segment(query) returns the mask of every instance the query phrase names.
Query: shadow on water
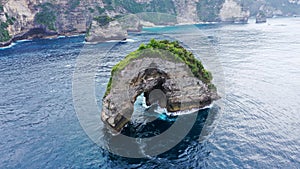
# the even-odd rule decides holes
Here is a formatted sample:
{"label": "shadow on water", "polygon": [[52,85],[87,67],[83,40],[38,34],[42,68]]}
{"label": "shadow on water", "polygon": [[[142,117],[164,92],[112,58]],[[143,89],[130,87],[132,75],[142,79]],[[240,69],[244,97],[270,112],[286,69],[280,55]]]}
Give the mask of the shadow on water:
{"label": "shadow on water", "polygon": [[[152,110],[145,115],[147,116],[143,116],[142,120],[146,122],[141,122],[132,121],[128,124],[126,125],[121,134],[125,135],[132,138],[148,138],[153,137],[159,135],[169,129],[177,119],[177,116],[169,116],[164,113],[160,114],[156,113]],[[154,116],[155,120],[151,120]]]}
{"label": "shadow on water", "polygon": [[[140,159],[123,157],[110,153],[109,157],[112,162],[116,165],[120,164],[124,164],[124,163],[133,165],[138,164],[145,164],[149,162],[154,158],[158,158],[168,160],[179,160],[184,152],[185,154],[187,149],[194,149],[201,144],[201,141],[205,140],[205,137],[209,135],[212,131],[211,127],[220,109],[221,108],[217,106],[213,106],[212,108],[208,109],[204,109],[197,112],[197,116],[196,121],[192,128],[189,132],[176,146],[169,150],[155,157],[146,158]],[[122,134],[135,138],[145,138],[152,137],[161,133],[165,131],[175,122],[177,117],[172,117],[168,116],[168,118],[164,119],[158,119],[149,123],[143,124],[137,124],[131,123],[124,128]],[[107,141],[117,141],[118,137],[109,135]],[[129,145],[120,143],[119,146],[124,146],[127,148],[131,147]],[[189,156],[186,153],[185,156]],[[190,116],[188,115],[182,115],[185,116]]]}

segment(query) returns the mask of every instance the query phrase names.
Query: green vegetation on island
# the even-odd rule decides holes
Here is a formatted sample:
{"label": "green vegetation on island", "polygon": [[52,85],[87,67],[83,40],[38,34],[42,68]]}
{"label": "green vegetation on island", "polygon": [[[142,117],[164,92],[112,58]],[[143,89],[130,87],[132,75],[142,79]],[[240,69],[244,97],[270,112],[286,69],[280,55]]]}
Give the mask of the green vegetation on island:
{"label": "green vegetation on island", "polygon": [[156,56],[158,56],[167,59],[165,55],[162,51],[166,51],[171,53],[175,60],[178,60],[183,62],[188,66],[195,77],[196,77],[206,84],[207,84],[210,89],[215,89],[215,87],[211,82],[212,78],[212,74],[204,68],[204,67],[200,61],[196,59],[192,52],[190,52],[180,45],[178,41],[171,42],[167,40],[157,41],[153,39],[147,44],[141,44],[138,50],[132,52],[128,55],[121,61],[112,68],[111,75],[110,79],[107,85],[107,88],[105,93],[104,98],[109,94],[112,86],[112,78],[116,72],[122,70],[133,60],[143,55],[145,51]]}
{"label": "green vegetation on island", "polygon": [[112,18],[106,15],[101,15],[103,16],[98,16],[93,18],[93,20],[98,21],[96,22],[100,25],[98,26],[104,26],[108,24],[110,22],[114,20],[114,18]]}

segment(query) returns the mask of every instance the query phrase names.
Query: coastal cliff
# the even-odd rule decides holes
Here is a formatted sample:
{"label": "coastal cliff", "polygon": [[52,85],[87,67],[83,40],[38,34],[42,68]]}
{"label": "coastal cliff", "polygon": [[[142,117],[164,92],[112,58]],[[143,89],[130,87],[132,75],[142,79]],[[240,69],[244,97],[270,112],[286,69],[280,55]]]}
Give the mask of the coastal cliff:
{"label": "coastal cliff", "polygon": [[[273,1],[269,0],[255,1],[245,0],[241,1],[237,0],[166,0],[162,1],[158,0],[64,0],[55,1],[51,0],[0,0],[0,46],[4,46],[8,45],[13,41],[23,39],[42,38],[53,37],[62,35],[67,36],[88,33],[88,31],[101,33],[93,38],[89,37],[85,39],[98,39],[103,40],[98,37],[109,32],[98,24],[97,18],[104,16],[112,18],[118,18],[121,16],[146,12],[151,13],[162,13],[175,16],[176,22],[172,21],[163,23],[154,18],[148,17],[142,24],[133,27],[133,30],[140,30],[142,25],[158,25],[163,24],[167,25],[171,24],[188,24],[206,22],[246,22],[249,16],[256,16],[259,11],[263,11],[267,17],[276,16],[280,15],[285,16],[300,15],[300,1],[285,0]],[[108,35],[102,39],[109,37],[114,37],[115,32],[111,31],[112,35]]]}
{"label": "coastal cliff", "polygon": [[247,23],[250,15],[250,11],[248,9],[244,8],[239,4],[233,0],[225,0],[224,4],[223,4],[221,9],[220,12],[220,18],[222,22],[231,23]]}
{"label": "coastal cliff", "polygon": [[143,94],[146,99],[146,104],[149,106],[156,104],[170,112],[175,112],[196,109],[200,109],[211,104],[215,100],[220,98],[215,87],[211,82],[212,76],[210,72],[205,70],[201,62],[196,59],[193,54],[182,47],[178,42],[158,41],[152,39],[150,43],[146,45],[142,44],[139,49],[131,53],[123,60],[113,67],[110,80],[107,86],[106,92],[103,100],[101,118],[112,132],[120,132],[123,128],[130,120],[134,108],[134,104],[138,96]]}
{"label": "coastal cliff", "polygon": [[9,44],[12,41],[23,39],[44,38],[62,35],[72,35],[81,34],[86,32],[87,25],[87,21],[91,20],[87,14],[85,4],[81,4],[80,1],[74,1],[63,0],[55,2],[50,1],[48,2],[44,2],[36,0],[2,0],[0,6],[1,33],[0,37],[1,45]]}

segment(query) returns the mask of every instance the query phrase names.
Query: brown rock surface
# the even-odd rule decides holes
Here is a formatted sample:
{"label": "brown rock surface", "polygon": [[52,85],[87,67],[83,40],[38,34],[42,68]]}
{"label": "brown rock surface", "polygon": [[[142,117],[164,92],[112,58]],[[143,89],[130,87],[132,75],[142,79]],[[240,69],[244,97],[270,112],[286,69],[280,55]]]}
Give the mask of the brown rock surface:
{"label": "brown rock surface", "polygon": [[134,103],[139,95],[143,93],[146,99],[146,102],[148,106],[156,102],[162,107],[166,108],[170,112],[175,112],[202,108],[211,104],[215,100],[219,99],[217,92],[209,89],[208,85],[204,83],[193,75],[188,66],[183,62],[170,59],[164,59],[161,57],[153,55],[155,56],[142,56],[130,62],[123,70],[116,72],[112,78],[112,87],[109,94],[103,99],[102,114],[102,119],[109,127],[114,132],[120,132],[125,125],[129,122],[134,108]]}

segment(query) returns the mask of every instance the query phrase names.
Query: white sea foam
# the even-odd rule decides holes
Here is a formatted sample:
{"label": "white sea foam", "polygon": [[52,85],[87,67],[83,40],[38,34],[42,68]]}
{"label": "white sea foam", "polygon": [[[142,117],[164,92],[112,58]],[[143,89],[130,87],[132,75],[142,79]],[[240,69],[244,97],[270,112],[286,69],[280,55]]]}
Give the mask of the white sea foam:
{"label": "white sea foam", "polygon": [[89,45],[94,45],[99,43],[97,42],[91,42],[83,41],[84,44]]}
{"label": "white sea foam", "polygon": [[73,35],[67,37],[72,37],[85,36],[85,34],[77,34],[79,35]]}
{"label": "white sea foam", "polygon": [[167,112],[166,114],[169,116],[175,116],[186,115],[194,113],[200,111],[198,110],[202,110],[212,108],[213,104],[213,103],[200,109],[192,109],[183,111],[173,112]]}
{"label": "white sea foam", "polygon": [[22,39],[24,40],[20,40],[16,41],[16,43],[27,42],[33,41],[29,39]]}
{"label": "white sea foam", "polygon": [[105,42],[112,43],[121,42],[119,41],[121,40],[110,40]]}
{"label": "white sea foam", "polygon": [[135,42],[135,40],[133,39],[126,39],[125,42]]}
{"label": "white sea foam", "polygon": [[0,47],[0,50],[8,49],[11,48],[16,45],[16,43],[12,43],[8,46],[2,47]]}

